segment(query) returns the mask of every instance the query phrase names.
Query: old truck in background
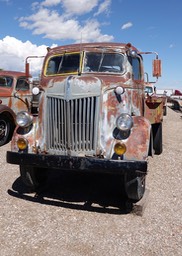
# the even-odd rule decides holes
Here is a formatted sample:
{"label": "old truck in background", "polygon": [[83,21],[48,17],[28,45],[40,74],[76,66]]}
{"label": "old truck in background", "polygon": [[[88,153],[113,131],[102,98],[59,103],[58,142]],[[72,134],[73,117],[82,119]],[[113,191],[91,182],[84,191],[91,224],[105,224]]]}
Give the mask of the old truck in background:
{"label": "old truck in background", "polygon": [[14,129],[16,125],[15,120],[16,113],[22,110],[28,111],[28,100],[31,96],[30,84],[26,75],[24,72],[12,71],[7,71],[1,70],[0,73],[0,146],[1,146],[9,142],[11,139]]}
{"label": "old truck in background", "polygon": [[[158,54],[154,52],[139,52],[132,44],[114,43],[83,43],[49,48],[45,57],[39,85],[32,88],[32,97],[30,103],[30,111],[22,111],[16,115],[17,126],[11,141],[11,149],[7,153],[7,163],[20,165],[20,172],[23,182],[33,190],[37,190],[45,181],[48,170],[67,170],[87,172],[99,172],[120,175],[121,179],[121,185],[124,189],[126,198],[133,202],[139,201],[144,196],[147,171],[147,161],[149,155],[162,154],[162,131],[163,109],[162,104],[151,97],[146,98],[145,93],[144,68],[142,55],[154,54],[153,67],[153,77],[161,77],[161,62],[158,58]],[[29,77],[29,63],[26,61],[26,73]]]}
{"label": "old truck in background", "polygon": [[173,90],[173,92],[170,96],[169,98],[168,96],[168,102],[172,103],[172,105],[173,109],[182,111],[182,92],[178,90],[174,89],[176,90]]}

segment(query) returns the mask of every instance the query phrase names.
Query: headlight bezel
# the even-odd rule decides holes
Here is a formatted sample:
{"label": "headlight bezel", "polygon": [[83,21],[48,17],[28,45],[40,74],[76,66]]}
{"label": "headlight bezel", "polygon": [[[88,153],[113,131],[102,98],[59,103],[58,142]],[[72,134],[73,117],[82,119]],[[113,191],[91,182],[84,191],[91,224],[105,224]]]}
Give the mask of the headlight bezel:
{"label": "headlight bezel", "polygon": [[22,112],[18,112],[16,116],[16,124],[19,126],[24,128],[25,126],[25,128],[30,126],[33,122],[33,116],[27,112],[25,111],[20,111]]}
{"label": "headlight bezel", "polygon": [[133,119],[131,115],[127,113],[122,113],[116,120],[116,125],[117,129],[123,132],[125,132],[130,131],[133,126]]}

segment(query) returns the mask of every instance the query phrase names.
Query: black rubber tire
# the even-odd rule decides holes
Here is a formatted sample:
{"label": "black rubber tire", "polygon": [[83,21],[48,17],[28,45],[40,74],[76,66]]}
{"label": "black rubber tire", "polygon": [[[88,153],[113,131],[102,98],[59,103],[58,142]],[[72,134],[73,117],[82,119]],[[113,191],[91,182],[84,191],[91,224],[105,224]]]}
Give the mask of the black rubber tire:
{"label": "black rubber tire", "polygon": [[2,146],[6,144],[11,140],[12,132],[12,125],[10,120],[4,115],[0,115],[0,146]]}
{"label": "black rubber tire", "polygon": [[153,144],[153,133],[151,128],[150,135],[150,139],[148,152],[148,156],[149,156],[153,157],[154,153]]}
{"label": "black rubber tire", "polygon": [[31,166],[25,165],[20,165],[20,175],[23,183],[33,192],[35,191],[41,186],[45,183],[47,177],[46,173],[46,169],[42,168],[36,168]]}
{"label": "black rubber tire", "polygon": [[167,116],[167,106],[164,106],[163,112],[163,116]]}
{"label": "black rubber tire", "polygon": [[135,203],[142,199],[143,196],[145,192],[145,187],[146,175],[142,175],[138,176],[136,175],[130,176],[132,175],[126,175],[125,182],[125,188],[126,194],[128,199],[134,203]]}
{"label": "black rubber tire", "polygon": [[158,124],[154,124],[152,125],[153,137],[153,145],[154,151],[156,155],[160,155],[161,154],[163,150],[162,139],[162,123],[156,123]]}

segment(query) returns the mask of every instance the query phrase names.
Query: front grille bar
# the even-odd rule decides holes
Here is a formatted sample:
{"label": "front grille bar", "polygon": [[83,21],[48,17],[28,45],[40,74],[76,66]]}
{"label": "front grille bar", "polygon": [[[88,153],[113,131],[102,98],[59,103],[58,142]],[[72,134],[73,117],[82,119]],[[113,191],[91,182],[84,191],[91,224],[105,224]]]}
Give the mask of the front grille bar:
{"label": "front grille bar", "polygon": [[47,102],[48,109],[47,128],[47,137],[48,149],[55,150],[64,151],[71,150],[69,151],[93,152],[96,150],[97,134],[97,122],[99,111],[99,97],[92,97],[77,99],[70,100],[68,101],[61,99],[53,97],[48,97]]}

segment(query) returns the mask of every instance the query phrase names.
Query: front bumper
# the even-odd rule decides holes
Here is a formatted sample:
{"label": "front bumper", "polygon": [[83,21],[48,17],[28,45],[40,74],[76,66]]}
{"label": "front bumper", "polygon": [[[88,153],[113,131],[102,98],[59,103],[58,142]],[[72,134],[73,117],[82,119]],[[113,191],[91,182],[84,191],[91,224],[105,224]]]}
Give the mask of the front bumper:
{"label": "front bumper", "polygon": [[28,165],[34,167],[46,168],[50,169],[71,170],[98,172],[109,173],[123,174],[128,173],[140,173],[147,174],[147,161],[133,161],[117,160],[101,159],[89,157],[73,157],[57,155],[34,154],[20,153],[15,152],[7,151],[6,159],[7,163],[21,165]]}

